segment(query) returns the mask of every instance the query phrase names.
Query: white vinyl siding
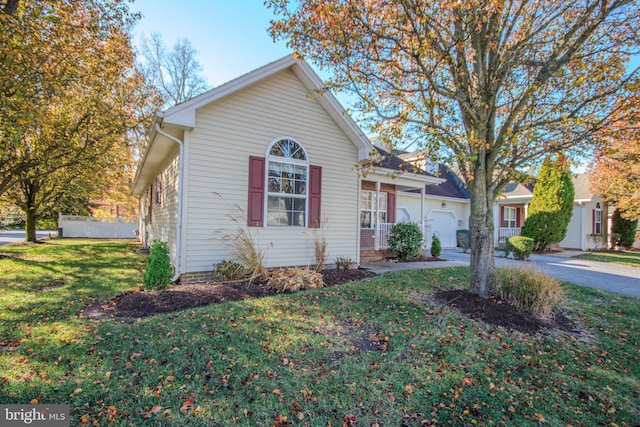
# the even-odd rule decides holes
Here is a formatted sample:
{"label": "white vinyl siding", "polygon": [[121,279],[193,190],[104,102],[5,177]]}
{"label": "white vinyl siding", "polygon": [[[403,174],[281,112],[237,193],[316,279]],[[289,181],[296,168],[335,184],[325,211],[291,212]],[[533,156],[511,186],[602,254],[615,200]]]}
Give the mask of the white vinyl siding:
{"label": "white vinyl siding", "polygon": [[[188,184],[185,210],[188,219],[185,224],[183,250],[184,259],[183,272],[210,271],[214,262],[230,258],[231,249],[223,238],[239,226],[246,227],[246,220],[249,156],[266,157],[270,143],[275,139],[287,135],[305,148],[310,164],[322,166],[322,216],[326,221],[325,231],[317,230],[326,236],[330,261],[339,256],[357,258],[358,223],[358,180],[354,165],[357,160],[357,149],[336,124],[291,71],[285,70],[197,111],[195,130],[188,132],[186,178]],[[258,248],[264,251],[266,266],[307,265],[314,263],[313,242],[314,231],[303,227],[250,227],[250,231]]]}
{"label": "white vinyl siding", "polygon": [[[175,265],[176,247],[176,233],[178,194],[177,196],[178,185],[179,151],[176,145],[176,152],[171,155],[154,180],[152,180],[152,191],[146,191],[141,198],[140,204],[141,208],[140,214],[141,220],[141,238],[145,244],[150,246],[154,240],[160,240],[168,243],[172,264]],[[147,197],[151,196],[151,218],[149,218],[148,202]]]}

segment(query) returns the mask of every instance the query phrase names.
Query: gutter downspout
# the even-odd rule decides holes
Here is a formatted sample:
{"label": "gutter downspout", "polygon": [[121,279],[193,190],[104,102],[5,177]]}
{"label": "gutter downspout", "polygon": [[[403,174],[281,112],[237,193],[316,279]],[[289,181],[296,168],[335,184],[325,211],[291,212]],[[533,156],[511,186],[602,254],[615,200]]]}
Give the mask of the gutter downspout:
{"label": "gutter downspout", "polygon": [[184,142],[163,131],[158,123],[156,123],[155,128],[158,133],[175,142],[179,145],[179,172],[178,179],[179,177],[178,196],[177,218],[176,237],[176,249],[175,270],[173,278],[171,279],[173,282],[177,281],[180,276],[181,239],[182,221],[182,209],[184,165]]}

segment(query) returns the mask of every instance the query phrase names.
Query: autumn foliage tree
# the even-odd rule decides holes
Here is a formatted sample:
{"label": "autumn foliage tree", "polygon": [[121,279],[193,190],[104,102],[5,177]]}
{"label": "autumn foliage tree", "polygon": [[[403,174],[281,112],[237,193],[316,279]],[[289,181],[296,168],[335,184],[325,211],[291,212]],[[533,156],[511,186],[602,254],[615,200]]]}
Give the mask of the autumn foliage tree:
{"label": "autumn foliage tree", "polygon": [[129,133],[145,120],[144,113],[156,99],[135,67],[135,56],[132,49],[129,30],[136,18],[129,13],[126,0],[109,1],[105,0],[55,1],[22,0],[0,3],[0,57],[2,66],[0,82],[0,151],[3,161],[0,165],[0,193],[11,199],[26,215],[27,240],[35,240],[35,226],[38,216],[70,194],[88,197],[109,187],[111,181],[132,159]]}
{"label": "autumn foliage tree", "polygon": [[487,297],[495,284],[493,203],[505,184],[519,177],[519,171],[550,153],[584,151],[592,144],[591,134],[606,125],[609,109],[627,81],[626,64],[630,53],[637,53],[639,44],[640,9],[634,0],[590,0],[565,1],[489,0],[449,1],[387,0],[267,0],[277,17],[270,29],[275,39],[285,38],[296,53],[332,73],[328,88],[349,90],[358,96],[356,108],[369,118],[370,129],[391,143],[417,139],[427,151],[457,164],[471,192],[471,290]]}
{"label": "autumn foliage tree", "polygon": [[634,220],[640,218],[640,97],[636,96],[632,98],[622,98],[617,105],[615,124],[602,132],[601,136],[605,144],[597,153],[590,175],[590,188],[593,193],[602,195],[607,202],[617,207],[621,216],[628,220]]}

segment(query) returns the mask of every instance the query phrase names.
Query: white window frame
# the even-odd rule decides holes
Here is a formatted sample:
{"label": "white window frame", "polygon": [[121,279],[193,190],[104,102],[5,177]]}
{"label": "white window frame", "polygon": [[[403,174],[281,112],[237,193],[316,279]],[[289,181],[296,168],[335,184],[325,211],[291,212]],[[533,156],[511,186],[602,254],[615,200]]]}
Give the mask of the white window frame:
{"label": "white window frame", "polygon": [[[378,192],[374,190],[362,190],[361,193],[360,222],[360,229],[374,229],[374,225],[377,223],[387,223],[388,194],[385,192]],[[370,215],[370,224],[368,227],[362,225],[362,214],[367,211]],[[369,207],[362,206],[363,195],[371,193],[371,203]],[[380,194],[380,203],[384,198],[384,207],[380,207],[377,197]],[[380,221],[381,215],[384,215],[384,221]],[[374,220],[376,217],[379,221]]]}
{"label": "white window frame", "polygon": [[[285,136],[274,139],[268,146],[266,152],[265,178],[264,219],[265,227],[290,228],[304,228],[308,227],[308,218],[309,180],[309,158],[307,153],[302,144],[290,137]],[[306,169],[305,176],[305,194],[301,195],[292,193],[274,192],[269,192],[269,172],[271,163],[277,163],[285,165],[290,165],[294,167],[303,167]],[[293,225],[289,224],[285,225],[269,224],[269,196],[274,197],[289,197],[296,199],[304,200],[304,216],[302,225]],[[281,141],[290,141],[298,145],[304,156],[304,160],[287,157],[278,156],[271,154],[272,148]]]}
{"label": "white window frame", "polygon": [[[505,228],[517,228],[517,208],[512,206],[503,206],[503,222],[502,226]],[[509,225],[513,222],[513,226]]]}

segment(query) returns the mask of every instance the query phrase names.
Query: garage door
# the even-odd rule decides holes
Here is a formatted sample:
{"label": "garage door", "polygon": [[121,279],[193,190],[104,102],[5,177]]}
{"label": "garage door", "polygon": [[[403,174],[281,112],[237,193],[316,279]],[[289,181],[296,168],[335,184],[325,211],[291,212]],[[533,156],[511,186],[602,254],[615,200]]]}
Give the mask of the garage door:
{"label": "garage door", "polygon": [[447,211],[431,211],[428,216],[428,247],[430,247],[433,233],[437,234],[443,247],[448,248],[452,248],[456,247],[456,234],[457,222],[453,212]]}

